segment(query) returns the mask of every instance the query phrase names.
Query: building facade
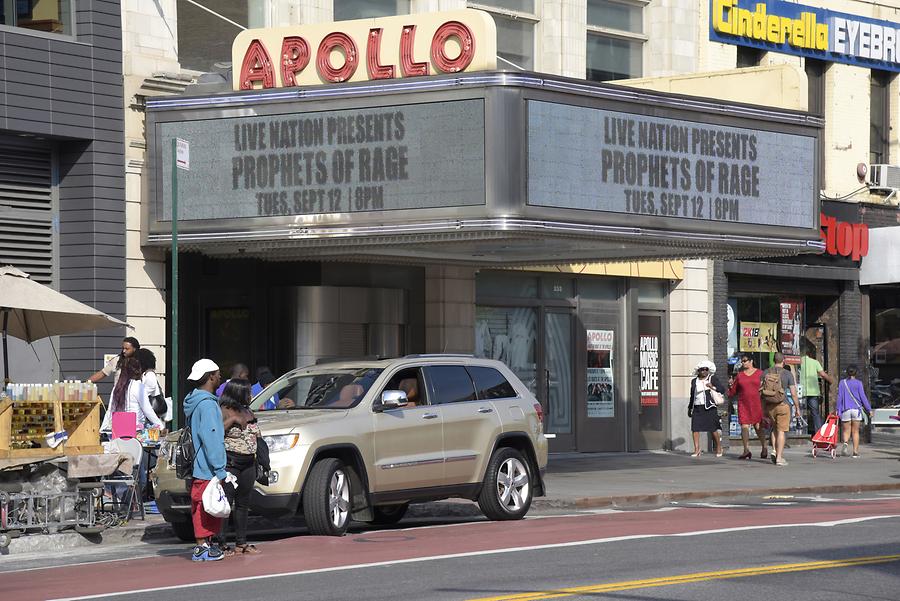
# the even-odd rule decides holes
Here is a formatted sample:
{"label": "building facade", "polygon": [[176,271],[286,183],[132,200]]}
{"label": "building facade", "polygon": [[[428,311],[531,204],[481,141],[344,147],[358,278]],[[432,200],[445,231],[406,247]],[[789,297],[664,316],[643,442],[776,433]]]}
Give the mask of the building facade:
{"label": "building facade", "polygon": [[[31,278],[116,317],[125,318],[125,234],[121,18],[119,1],[96,0],[88,3],[46,0],[40,2],[6,3],[0,9],[0,70],[4,84],[0,97],[0,211],[0,264],[10,264],[30,274]],[[109,331],[38,341],[33,350],[20,341],[10,340],[10,377],[19,382],[85,378],[96,370],[104,354],[118,351],[124,331]]]}
{"label": "building facade", "polygon": [[[271,339],[259,319],[270,300],[269,286],[374,289],[389,281],[389,288],[403,290],[407,315],[389,326],[403,329],[403,344],[361,340],[360,334],[337,337],[323,353],[356,353],[381,349],[404,352],[476,352],[502,355],[504,337],[527,341],[528,357],[508,358],[534,372],[533,383],[547,405],[574,385],[588,353],[584,338],[588,329],[581,310],[592,294],[615,294],[636,321],[632,330],[646,330],[646,357],[659,352],[659,387],[644,393],[627,391],[630,418],[616,426],[616,435],[588,429],[578,442],[576,411],[587,424],[587,394],[579,408],[555,413],[557,449],[618,450],[645,448],[684,448],[690,437],[685,409],[693,365],[710,356],[725,370],[729,357],[729,305],[735,322],[779,323],[785,306],[792,319],[803,307],[798,332],[822,340],[834,375],[851,362],[866,364],[869,302],[858,284],[858,259],[780,258],[720,261],[706,258],[620,265],[596,263],[605,258],[601,253],[572,265],[571,261],[512,275],[504,271],[421,261],[405,268],[391,261],[372,270],[353,263],[296,262],[296,257],[283,256],[260,264],[247,257],[193,248],[183,258],[188,275],[187,301],[200,300],[185,329],[181,361],[215,347],[226,351],[221,362],[241,361],[287,369],[300,357],[314,356],[310,349]],[[817,163],[822,198],[835,198],[833,213],[842,214],[844,204],[861,202],[889,214],[897,199],[871,193],[857,179],[857,163],[889,162],[896,153],[897,84],[889,65],[850,64],[824,51],[810,57],[783,51],[760,51],[753,40],[714,31],[715,14],[722,3],[615,1],[465,3],[460,1],[392,0],[387,2],[264,0],[216,2],[216,16],[189,3],[171,0],[152,10],[139,2],[125,3],[126,54],[126,85],[134,110],[129,116],[130,190],[128,317],[161,352],[166,339],[167,285],[165,249],[140,238],[149,225],[139,217],[139,170],[143,168],[143,98],[179,92],[186,76],[205,82],[196,88],[230,85],[230,42],[243,28],[287,26],[471,7],[489,11],[497,25],[498,68],[514,72],[520,69],[594,81],[616,81],[629,86],[809,112],[823,132]],[[828,3],[828,7],[865,18],[888,21],[898,18],[893,4]],[[231,340],[209,338],[224,323],[233,325]],[[231,278],[252,283],[238,291],[224,292]],[[569,336],[567,356],[548,338]],[[552,375],[570,362],[570,382]],[[590,438],[611,441],[608,447],[591,445]],[[296,317],[300,323],[311,323],[309,315]],[[291,303],[305,293],[291,292]],[[641,434],[643,421],[652,435]]]}

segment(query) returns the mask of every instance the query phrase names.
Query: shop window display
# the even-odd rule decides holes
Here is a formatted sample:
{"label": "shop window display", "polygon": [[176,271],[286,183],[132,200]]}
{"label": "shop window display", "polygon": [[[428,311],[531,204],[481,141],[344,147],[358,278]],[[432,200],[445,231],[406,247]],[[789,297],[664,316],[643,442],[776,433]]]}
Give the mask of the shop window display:
{"label": "shop window display", "polygon": [[871,370],[870,377],[871,399],[873,407],[888,407],[900,403],[900,309],[896,305],[896,300],[900,294],[900,287],[879,287],[870,292],[871,314]]}
{"label": "shop window display", "polygon": [[536,343],[537,337],[537,311],[531,308],[477,307],[475,333],[475,357],[495,359],[504,362],[529,389],[535,395],[537,391]]}

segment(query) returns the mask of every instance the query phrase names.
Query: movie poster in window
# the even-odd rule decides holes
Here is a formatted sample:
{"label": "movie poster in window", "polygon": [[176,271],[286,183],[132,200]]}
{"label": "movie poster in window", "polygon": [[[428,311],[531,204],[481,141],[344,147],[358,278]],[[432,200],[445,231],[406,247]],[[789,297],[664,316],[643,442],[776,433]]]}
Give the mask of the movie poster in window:
{"label": "movie poster in window", "polygon": [[775,352],[779,351],[777,333],[778,323],[741,321],[739,326],[740,328],[740,351],[747,353],[758,353]]}
{"label": "movie poster in window", "polygon": [[587,417],[592,418],[613,418],[615,414],[615,398],[613,369],[614,331],[610,330],[587,330]]}
{"label": "movie poster in window", "polygon": [[804,303],[798,300],[781,299],[780,304],[780,350],[784,354],[786,363],[791,364],[799,364],[800,348],[800,343],[802,336],[802,327]]}

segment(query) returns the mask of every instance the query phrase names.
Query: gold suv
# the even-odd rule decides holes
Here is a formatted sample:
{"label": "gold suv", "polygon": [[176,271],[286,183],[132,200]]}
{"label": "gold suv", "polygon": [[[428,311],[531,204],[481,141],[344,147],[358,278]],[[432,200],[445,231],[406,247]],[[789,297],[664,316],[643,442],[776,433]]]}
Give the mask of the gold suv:
{"label": "gold suv", "polygon": [[[541,406],[519,379],[501,362],[458,355],[412,355],[400,359],[332,362],[296,369],[279,378],[254,398],[252,406],[270,450],[271,470],[267,487],[257,484],[252,496],[251,510],[258,515],[277,516],[302,514],[312,535],[343,535],[352,520],[381,524],[395,523],[403,517],[409,504],[458,497],[476,500],[483,513],[492,520],[511,520],[524,518],[534,497],[544,495],[543,475],[549,455],[543,430]],[[189,497],[184,481],[176,479],[170,451],[178,433],[172,433],[162,447],[154,481],[158,508],[180,538],[193,541]]]}

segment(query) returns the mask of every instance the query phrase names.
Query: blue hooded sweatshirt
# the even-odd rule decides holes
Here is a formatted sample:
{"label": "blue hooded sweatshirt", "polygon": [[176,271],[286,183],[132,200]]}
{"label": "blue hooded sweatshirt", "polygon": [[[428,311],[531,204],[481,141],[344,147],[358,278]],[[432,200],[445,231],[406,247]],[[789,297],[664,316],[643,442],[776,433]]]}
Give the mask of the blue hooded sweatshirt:
{"label": "blue hooded sweatshirt", "polygon": [[216,397],[211,393],[201,389],[195,389],[185,397],[184,405],[185,415],[192,429],[193,444],[195,451],[195,457],[193,467],[193,478],[203,480],[211,480],[214,476],[224,481],[225,477],[226,455],[224,443],[224,431],[222,414]]}

